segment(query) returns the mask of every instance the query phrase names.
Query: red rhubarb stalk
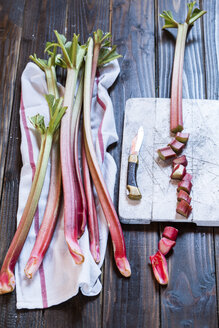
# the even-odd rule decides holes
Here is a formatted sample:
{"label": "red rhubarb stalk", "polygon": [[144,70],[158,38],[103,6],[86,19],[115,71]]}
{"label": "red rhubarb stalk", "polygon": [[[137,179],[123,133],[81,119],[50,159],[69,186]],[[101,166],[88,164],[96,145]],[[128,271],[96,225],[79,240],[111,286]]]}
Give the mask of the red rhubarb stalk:
{"label": "red rhubarb stalk", "polygon": [[52,145],[53,136],[59,127],[60,121],[65,112],[66,108],[61,106],[62,102],[61,98],[54,102],[54,97],[49,94],[46,98],[49,106],[51,117],[48,128],[45,127],[43,116],[38,114],[31,118],[31,122],[45,139],[45,145],[43,139],[41,144],[42,145],[37,163],[37,168],[28,198],[27,202],[17,229],[10,246],[3,263],[0,274],[0,294],[11,292],[15,286],[15,280],[13,272],[16,263],[22,249],[31,225],[38,203],[42,189],[45,177],[48,162]]}
{"label": "red rhubarb stalk", "polygon": [[193,25],[195,21],[206,13],[206,11],[201,11],[200,9],[196,8],[193,10],[195,3],[195,1],[188,4],[188,13],[185,21],[182,25],[174,20],[171,11],[164,11],[160,16],[165,19],[165,24],[162,29],[169,28],[178,28],[175,50],[173,69],[172,76],[171,94],[170,113],[170,130],[175,133],[183,130],[182,100],[182,87],[183,67],[185,46],[188,28],[188,27]]}
{"label": "red rhubarb stalk", "polygon": [[191,198],[189,194],[183,190],[180,190],[179,194],[178,195],[177,200],[180,201],[183,199],[184,200],[189,204],[191,203]]}
{"label": "red rhubarb stalk", "polygon": [[66,114],[63,118],[61,123],[60,144],[61,162],[64,197],[64,232],[66,241],[70,252],[76,264],[81,264],[84,260],[84,256],[80,248],[78,241],[78,228],[77,215],[75,201],[75,197],[77,193],[75,182],[75,178],[73,166],[73,152],[71,139],[72,135],[71,131],[72,115],[77,78],[86,50],[86,46],[80,46],[78,42],[79,37],[74,34],[72,42],[66,42],[66,38],[55,30],[55,33],[58,43],[52,43],[48,45],[47,50],[55,46],[59,46],[62,50],[64,58],[62,63],[64,67],[67,67],[67,74],[64,97],[64,106],[67,106]]}
{"label": "red rhubarb stalk", "polygon": [[98,221],[95,204],[92,186],[90,176],[89,169],[86,158],[84,143],[82,137],[82,157],[83,175],[84,185],[87,202],[87,207],[88,211],[87,215],[89,236],[90,250],[93,257],[96,263],[100,263],[100,249],[99,232]]}
{"label": "red rhubarb stalk", "polygon": [[159,150],[157,151],[159,156],[162,160],[165,160],[170,159],[176,157],[176,153],[174,152],[170,146],[168,146],[161,149],[157,149]]}
{"label": "red rhubarb stalk", "polygon": [[185,155],[184,155],[182,156],[181,156],[173,160],[173,164],[172,162],[173,166],[180,164],[178,165],[182,165],[186,167],[188,163]]}
{"label": "red rhubarb stalk", "polygon": [[190,214],[192,210],[192,208],[186,201],[182,199],[177,205],[177,207],[176,212],[182,215],[187,218],[188,218],[188,217]]}
{"label": "red rhubarb stalk", "polygon": [[131,274],[131,271],[129,263],[126,256],[126,251],[124,239],[121,226],[116,212],[113,203],[109,194],[99,166],[94,147],[92,138],[90,118],[90,109],[91,101],[90,103],[91,85],[92,57],[93,53],[93,40],[91,37],[88,41],[88,47],[86,59],[85,70],[84,100],[84,126],[85,146],[86,156],[91,174],[103,211],[108,224],[112,240],[114,252],[114,256],[116,264],[122,275],[128,278]]}
{"label": "red rhubarb stalk", "polygon": [[77,94],[74,106],[75,124],[73,121],[73,116],[72,118],[72,131],[74,131],[73,140],[73,155],[75,174],[75,182],[77,189],[79,192],[76,193],[76,199],[75,197],[76,205],[76,209],[78,220],[78,237],[79,239],[84,232],[87,220],[87,203],[83,184],[81,174],[79,162],[78,143],[79,124],[82,105],[83,93],[83,77],[82,75],[81,79],[77,92]]}

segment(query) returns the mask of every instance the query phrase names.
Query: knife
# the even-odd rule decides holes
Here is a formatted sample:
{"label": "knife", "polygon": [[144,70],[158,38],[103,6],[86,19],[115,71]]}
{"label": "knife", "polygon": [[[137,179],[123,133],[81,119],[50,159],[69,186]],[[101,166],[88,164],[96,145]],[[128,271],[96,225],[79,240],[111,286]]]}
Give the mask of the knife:
{"label": "knife", "polygon": [[137,169],[139,161],[138,156],[142,143],[144,135],[144,131],[142,125],[138,130],[138,134],[134,137],[132,141],[130,154],[128,158],[128,162],[127,183],[127,187],[128,195],[127,193],[128,198],[135,200],[139,200],[143,197],[142,196],[138,187],[137,182],[136,175],[137,177]]}

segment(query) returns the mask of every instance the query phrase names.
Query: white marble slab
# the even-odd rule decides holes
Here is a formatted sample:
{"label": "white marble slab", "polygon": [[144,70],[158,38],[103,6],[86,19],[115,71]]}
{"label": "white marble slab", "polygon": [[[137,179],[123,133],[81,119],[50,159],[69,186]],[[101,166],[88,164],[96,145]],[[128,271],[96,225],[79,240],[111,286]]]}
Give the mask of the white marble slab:
{"label": "white marble slab", "polygon": [[[170,99],[158,98],[133,98],[128,100],[126,104],[123,137],[120,179],[119,204],[119,214],[121,222],[125,223],[142,224],[147,224],[152,221],[167,222],[193,222],[201,226],[219,226],[219,101],[209,100],[197,100],[183,99],[184,131],[190,133],[190,137],[187,145],[183,151],[187,158],[189,163],[186,170],[193,175],[193,187],[191,192],[193,209],[188,219],[176,213],[177,195],[176,191],[178,181],[170,180],[171,168],[171,164],[163,161],[157,156],[157,149],[166,146],[171,139],[171,135],[169,129],[169,117]],[[137,175],[138,186],[142,194],[142,199],[138,201],[129,200],[126,193],[127,166],[131,142],[141,125],[143,126],[145,135],[139,157],[139,165]]]}

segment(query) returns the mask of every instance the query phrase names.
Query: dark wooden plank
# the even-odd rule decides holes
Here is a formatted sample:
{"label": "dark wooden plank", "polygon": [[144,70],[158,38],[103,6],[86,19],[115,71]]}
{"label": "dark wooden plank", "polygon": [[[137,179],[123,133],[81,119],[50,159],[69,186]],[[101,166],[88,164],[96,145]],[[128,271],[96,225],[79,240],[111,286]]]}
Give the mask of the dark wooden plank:
{"label": "dark wooden plank", "polygon": [[5,166],[5,160],[6,156],[9,132],[11,117],[15,83],[16,73],[19,53],[21,36],[21,30],[22,16],[23,16],[21,12],[17,13],[16,20],[14,13],[14,6],[20,6],[21,10],[24,5],[24,0],[14,2],[9,0],[6,7],[0,6],[0,54],[1,58],[0,65],[0,113],[1,117],[0,130],[0,195],[2,189],[3,177]]}
{"label": "dark wooden plank", "polygon": [[[170,277],[168,286],[161,289],[161,327],[218,327],[217,314],[215,272],[214,250],[213,229],[209,228],[197,228],[191,225],[177,225],[180,234],[173,252],[168,258],[168,262]],[[183,78],[183,98],[205,98],[206,90],[205,91],[204,51],[202,30],[200,21],[197,21],[188,36],[185,54]],[[170,32],[160,31],[164,21],[159,17],[158,31],[159,41],[158,45],[159,61],[159,93],[160,97],[170,97],[171,76],[174,51],[175,38],[170,35],[176,35],[176,31],[171,30]],[[183,21],[186,15],[186,3],[177,1],[158,1],[158,14],[165,10],[171,10],[178,21]],[[163,230],[163,226],[161,226],[161,231]]]}
{"label": "dark wooden plank", "polygon": [[[46,310],[44,316],[46,327],[60,327],[60,325],[66,327],[92,327],[101,327],[101,315],[102,293],[96,297],[86,297],[79,293],[79,294],[66,303],[59,305],[52,309],[52,311]],[[67,1],[67,17],[66,30],[67,38],[71,40],[73,33],[80,34],[80,41],[83,43],[87,41],[88,36],[92,34],[92,32],[99,28],[104,31],[108,31],[109,21],[109,1],[99,0],[82,1],[76,0],[76,1]]]}
{"label": "dark wooden plank", "polygon": [[[206,79],[206,94],[207,98],[211,99],[215,99],[219,100],[219,87],[218,89],[219,81],[219,27],[218,23],[219,15],[219,1],[210,1],[203,0],[203,7],[207,12],[205,19],[203,22],[204,35],[205,55]],[[217,288],[217,292],[218,308],[219,306],[219,302],[218,298],[219,292],[219,235],[219,229],[215,227],[214,231],[215,253],[216,268]]]}
{"label": "dark wooden plank", "polygon": [[[22,72],[29,59],[29,55],[36,52],[38,56],[44,56],[45,41],[53,39],[53,30],[56,29],[63,33],[65,29],[65,23],[66,19],[65,12],[65,1],[61,0],[51,1],[44,0],[40,1],[33,1],[27,0],[23,11],[13,0],[13,5],[18,16],[20,12],[23,16],[23,27],[21,35],[20,54],[19,53],[18,67],[15,86],[15,92],[13,106],[12,117],[6,162],[3,186],[3,193],[0,211],[0,234],[1,246],[0,263],[2,263],[3,259],[14,234],[16,226],[16,217],[20,171],[21,167],[20,146],[19,112],[20,102],[20,81]],[[16,311],[16,303],[15,292],[9,295],[4,295],[0,297],[0,306],[1,310],[0,323],[0,327],[44,327],[43,310],[33,311],[24,310],[20,311]]]}
{"label": "dark wooden plank", "polygon": [[[157,225],[143,226],[127,225],[123,225],[124,236],[127,249],[127,254],[132,270],[132,276],[128,279],[121,277],[114,263],[112,251],[112,244],[109,242],[108,253],[105,260],[104,272],[103,327],[159,327],[159,287],[155,284],[149,263],[149,256],[155,252],[157,247]],[[131,97],[155,97],[155,91],[154,17],[154,5],[152,1],[121,1],[113,0],[112,25],[112,30],[114,43],[118,45],[118,51],[123,57],[120,61],[121,73],[111,92],[116,120],[117,131],[119,136],[119,141],[116,147],[111,150],[117,164],[120,162],[123,122],[123,117],[126,100]],[[115,203],[118,204],[119,164],[115,192]]]}

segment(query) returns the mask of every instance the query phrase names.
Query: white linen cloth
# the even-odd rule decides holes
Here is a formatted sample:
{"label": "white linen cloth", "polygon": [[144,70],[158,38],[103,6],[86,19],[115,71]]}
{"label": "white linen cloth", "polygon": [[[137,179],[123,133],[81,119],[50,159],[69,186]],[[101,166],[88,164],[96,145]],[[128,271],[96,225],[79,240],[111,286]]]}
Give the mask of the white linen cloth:
{"label": "white linen cloth", "polygon": [[[98,265],[95,263],[89,250],[89,239],[87,227],[79,242],[80,246],[85,256],[84,264],[76,265],[68,250],[64,235],[64,224],[63,211],[61,210],[53,237],[51,243],[40,268],[31,280],[27,279],[24,273],[24,269],[35,241],[37,232],[43,217],[49,188],[50,172],[50,165],[49,163],[46,175],[45,181],[36,213],[32,225],[15,269],[17,304],[17,309],[26,308],[30,309],[39,308],[46,308],[63,302],[76,295],[80,289],[83,294],[89,296],[93,296],[99,294],[102,287],[99,279],[101,274],[101,267],[103,263],[107,243],[108,231],[108,227],[97,197],[96,198],[100,235],[100,246],[101,260]],[[39,113],[45,116],[45,122],[48,123],[49,116],[49,112],[44,95],[47,94],[47,87],[44,73],[38,66],[33,63],[28,63],[22,75],[21,82],[22,93],[21,97],[20,116],[21,138],[21,150],[23,165],[20,178],[19,195],[19,202],[17,216],[17,223],[19,223],[28,196],[32,181],[39,152],[40,140],[39,134],[34,130],[29,120],[29,118]],[[112,103],[107,90],[114,82],[120,71],[117,59],[101,68],[99,72],[99,76],[95,82],[92,104],[91,117],[92,130],[98,159],[110,194],[113,200],[115,179],[117,168],[112,156],[106,152],[107,147],[118,140],[115,125],[113,109]]]}

